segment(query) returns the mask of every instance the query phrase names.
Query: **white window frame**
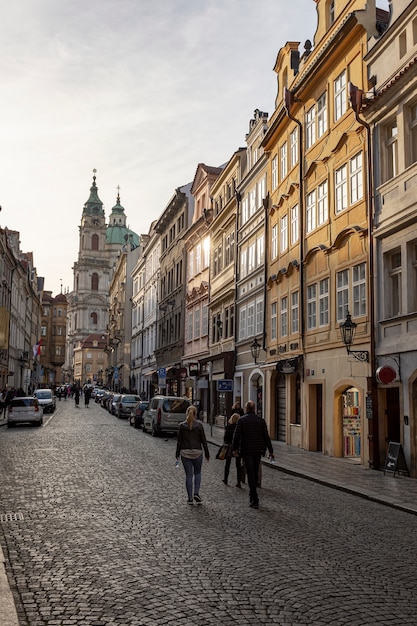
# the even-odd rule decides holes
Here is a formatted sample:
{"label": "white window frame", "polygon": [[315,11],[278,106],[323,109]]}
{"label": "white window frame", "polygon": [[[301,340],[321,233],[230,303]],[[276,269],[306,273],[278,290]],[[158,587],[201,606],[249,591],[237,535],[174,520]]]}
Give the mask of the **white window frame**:
{"label": "white window frame", "polygon": [[334,83],[334,121],[337,121],[343,116],[347,109],[347,95],[346,74],[346,70],[343,70],[335,80]]}
{"label": "white window frame", "polygon": [[319,327],[327,326],[329,323],[329,278],[326,278],[319,281]]}
{"label": "white window frame", "polygon": [[316,194],[317,196],[316,188],[307,194],[306,203],[306,233],[311,233],[316,227]]}
{"label": "white window frame", "polygon": [[299,206],[298,204],[291,208],[291,244],[295,244],[298,241],[299,237]]}
{"label": "white window frame", "polygon": [[281,182],[287,176],[288,170],[288,159],[287,146],[287,142],[286,142],[280,146],[280,176]]}
{"label": "white window frame", "polygon": [[306,144],[306,148],[307,150],[313,146],[316,140],[315,119],[316,109],[314,104],[307,112],[305,116],[305,122]]}
{"label": "white window frame", "polygon": [[323,224],[328,221],[329,216],[328,193],[328,184],[326,180],[319,185],[317,189],[317,211],[318,213],[317,218],[317,222],[319,226]]}
{"label": "white window frame", "polygon": [[278,256],[278,224],[274,224],[272,227],[271,232],[271,259],[273,260],[277,258]]}
{"label": "white window frame", "polygon": [[298,162],[298,129],[296,126],[293,131],[290,134],[290,167],[293,168]]}
{"label": "white window frame", "polygon": [[288,336],[288,296],[282,296],[280,303],[280,337],[284,337]]}
{"label": "white window frame", "polygon": [[347,314],[349,310],[349,269],[345,269],[336,273],[336,321],[341,323],[345,321]]}
{"label": "white window frame", "polygon": [[307,330],[311,330],[317,327],[317,283],[312,284],[307,286]]}
{"label": "white window frame", "polygon": [[288,214],[284,215],[280,218],[280,251],[281,253],[285,252],[288,248]]}
{"label": "white window frame", "polygon": [[278,186],[278,155],[275,155],[272,160],[272,190],[275,190]]}
{"label": "white window frame", "polygon": [[299,332],[299,293],[300,292],[296,291],[291,293],[291,334],[295,334]]}
{"label": "white window frame", "polygon": [[362,153],[359,153],[350,159],[350,204],[354,204],[363,198],[363,176],[362,157]]}
{"label": "white window frame", "polygon": [[277,338],[277,302],[273,302],[272,304],[271,302],[271,340],[276,340]]}
{"label": "white window frame", "polygon": [[348,208],[348,198],[347,175],[347,163],[338,168],[335,172],[335,211],[337,215],[342,212]]}

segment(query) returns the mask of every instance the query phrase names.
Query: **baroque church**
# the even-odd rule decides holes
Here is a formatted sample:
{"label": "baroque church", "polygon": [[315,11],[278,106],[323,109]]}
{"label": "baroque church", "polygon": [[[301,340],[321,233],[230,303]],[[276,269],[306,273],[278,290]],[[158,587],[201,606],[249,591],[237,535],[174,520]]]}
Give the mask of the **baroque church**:
{"label": "baroque church", "polygon": [[82,382],[89,378],[84,369],[89,367],[77,358],[78,368],[74,357],[76,353],[80,353],[84,344],[99,348],[102,352],[107,344],[107,335],[109,300],[109,288],[119,252],[125,246],[129,245],[132,249],[139,246],[139,236],[126,226],[126,217],[124,209],[120,202],[119,187],[116,203],[113,207],[109,216],[109,221],[106,225],[104,206],[99,197],[96,181],[96,170],[93,170],[93,181],[88,199],[84,205],[79,228],[79,243],[78,258],[73,267],[73,290],[68,295],[66,353],[66,368],[72,375],[73,380]]}

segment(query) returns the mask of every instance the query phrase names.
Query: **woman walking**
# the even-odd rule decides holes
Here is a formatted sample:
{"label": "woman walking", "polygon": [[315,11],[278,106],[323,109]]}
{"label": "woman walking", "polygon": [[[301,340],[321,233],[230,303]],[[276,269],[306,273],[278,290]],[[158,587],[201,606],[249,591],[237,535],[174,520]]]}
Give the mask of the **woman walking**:
{"label": "woman walking", "polygon": [[[232,448],[233,438],[237,423],[240,417],[239,413],[233,413],[228,421],[225,432],[224,437],[224,444],[230,445],[230,453],[226,456],[225,461],[224,476],[223,481],[227,486],[230,469],[232,458]],[[236,487],[241,488],[241,459],[238,455],[235,460],[236,460],[237,482]]]}
{"label": "woman walking", "polygon": [[202,500],[200,496],[201,473],[203,458],[203,448],[207,463],[210,458],[207,442],[204,429],[202,422],[197,420],[197,411],[196,407],[192,405],[188,407],[186,414],[186,420],[180,424],[177,438],[176,459],[179,460],[180,456],[186,475],[186,488],[188,496],[188,504],[192,506],[194,501],[198,504],[202,504]]}

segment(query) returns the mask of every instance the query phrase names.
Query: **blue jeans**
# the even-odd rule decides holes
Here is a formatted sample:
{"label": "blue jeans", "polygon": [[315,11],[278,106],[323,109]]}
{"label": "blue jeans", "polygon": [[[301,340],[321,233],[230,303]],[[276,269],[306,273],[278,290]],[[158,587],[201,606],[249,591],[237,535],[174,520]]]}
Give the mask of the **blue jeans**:
{"label": "blue jeans", "polygon": [[203,452],[199,457],[195,459],[191,459],[181,456],[181,458],[184,468],[186,476],[186,488],[189,500],[193,500],[193,478],[194,480],[194,494],[198,494],[200,489],[201,481],[201,473],[203,458]]}

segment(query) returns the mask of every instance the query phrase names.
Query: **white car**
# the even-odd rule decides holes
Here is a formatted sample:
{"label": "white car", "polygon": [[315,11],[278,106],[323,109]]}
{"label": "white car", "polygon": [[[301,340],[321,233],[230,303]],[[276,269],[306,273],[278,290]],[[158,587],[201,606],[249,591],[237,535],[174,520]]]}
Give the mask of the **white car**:
{"label": "white car", "polygon": [[37,398],[39,403],[42,408],[44,413],[48,412],[53,413],[56,408],[56,397],[53,392],[49,389],[39,389],[34,392],[34,397]]}
{"label": "white car", "polygon": [[14,397],[8,406],[7,415],[7,427],[10,428],[16,424],[27,423],[32,423],[38,426],[41,426],[43,422],[43,410],[36,397]]}
{"label": "white car", "polygon": [[150,431],[154,437],[166,432],[177,433],[179,429],[179,424],[186,420],[186,412],[191,403],[189,399],[181,397],[169,396],[155,396],[150,400],[148,408],[143,412],[143,432]]}

